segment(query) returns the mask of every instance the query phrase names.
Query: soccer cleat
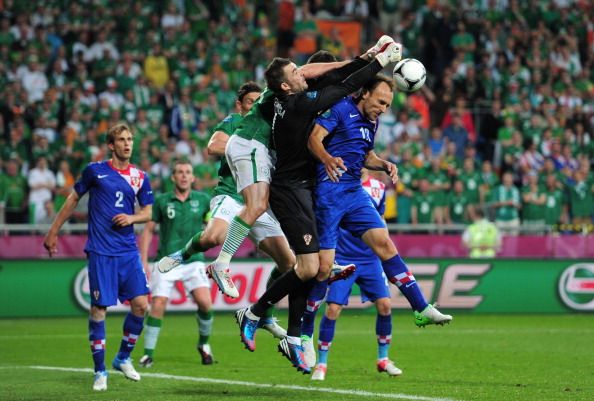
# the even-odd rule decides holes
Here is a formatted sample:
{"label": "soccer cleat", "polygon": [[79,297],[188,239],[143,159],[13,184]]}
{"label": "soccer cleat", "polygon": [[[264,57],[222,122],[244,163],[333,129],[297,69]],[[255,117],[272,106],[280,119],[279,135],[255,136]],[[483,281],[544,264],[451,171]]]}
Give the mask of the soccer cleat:
{"label": "soccer cleat", "polygon": [[117,355],[112,362],[112,367],[116,370],[121,371],[127,379],[134,381],[140,381],[141,377],[140,376],[133,366],[131,358],[127,358],[122,360],[117,358]]}
{"label": "soccer cleat", "polygon": [[303,372],[303,374],[307,374],[311,373],[310,367],[305,363],[304,358],[303,349],[301,345],[293,344],[288,342],[287,338],[285,336],[280,342],[278,346],[278,351],[286,357],[292,364],[297,370]]}
{"label": "soccer cleat", "polygon": [[355,272],[356,268],[354,264],[343,265],[339,265],[334,263],[331,269],[330,276],[328,280],[328,285],[335,281],[345,279]]}
{"label": "soccer cleat", "polygon": [[181,251],[177,251],[160,259],[156,264],[158,271],[162,273],[166,273],[183,263],[183,259]]}
{"label": "soccer cleat", "polygon": [[93,390],[98,391],[106,391],[107,389],[107,384],[108,372],[106,371],[99,371],[95,373],[93,385]]}
{"label": "soccer cleat", "polygon": [[316,352],[314,347],[313,342],[311,337],[306,335],[302,335],[301,338],[302,347],[304,351],[304,358],[305,362],[308,367],[313,368],[316,364]]}
{"label": "soccer cleat", "polygon": [[152,367],[153,363],[153,358],[148,355],[144,355],[140,358],[139,363],[139,365],[144,368],[148,368]]}
{"label": "soccer cleat", "polygon": [[382,359],[377,362],[377,368],[378,372],[385,372],[390,376],[398,376],[402,374],[402,370],[396,367],[392,361],[388,359]]}
{"label": "soccer cleat", "polygon": [[235,316],[237,323],[240,328],[240,335],[241,341],[249,351],[254,352],[256,345],[255,340],[255,336],[257,328],[258,328],[259,318],[251,312],[249,307],[246,307],[235,312]]}
{"label": "soccer cleat", "polygon": [[212,352],[211,348],[209,344],[202,344],[204,345],[199,345],[198,344],[197,349],[201,357],[201,361],[203,365],[209,365],[213,364],[213,359]]}
{"label": "soccer cleat", "polygon": [[317,381],[321,381],[325,380],[325,378],[327,371],[327,366],[323,364],[318,364],[314,369],[311,379]]}
{"label": "soccer cleat", "polygon": [[394,42],[393,38],[387,35],[383,35],[379,39],[374,46],[369,49],[368,49],[366,53],[370,53],[374,56],[381,50],[383,46],[389,43]]}
{"label": "soccer cleat", "polygon": [[400,43],[390,42],[392,43],[385,44],[375,56],[375,58],[380,64],[383,67],[387,66],[388,64],[400,61],[402,57],[402,46]]}
{"label": "soccer cleat", "polygon": [[277,319],[273,317],[268,317],[262,318],[258,321],[258,328],[262,328],[270,332],[275,338],[280,339],[284,338],[287,334],[286,330],[279,325]]}
{"label": "soccer cleat", "polygon": [[207,267],[206,271],[208,275],[217,285],[222,293],[232,298],[239,298],[239,293],[229,274],[229,269],[222,269],[216,268],[214,263],[210,263]]}
{"label": "soccer cleat", "polygon": [[432,305],[430,304],[421,312],[414,311],[415,320],[415,324],[419,327],[424,327],[428,325],[434,324],[439,325],[443,325],[450,322],[453,318],[451,315],[447,315],[443,314]]}

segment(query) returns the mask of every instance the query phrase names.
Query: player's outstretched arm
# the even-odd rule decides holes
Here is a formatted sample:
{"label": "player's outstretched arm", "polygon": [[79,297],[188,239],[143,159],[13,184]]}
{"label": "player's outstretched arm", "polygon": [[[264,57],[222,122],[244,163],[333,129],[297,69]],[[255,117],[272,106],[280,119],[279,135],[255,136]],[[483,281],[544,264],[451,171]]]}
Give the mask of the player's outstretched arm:
{"label": "player's outstretched arm", "polygon": [[326,63],[312,63],[304,65],[299,68],[303,75],[305,79],[311,79],[319,77],[325,74],[330,71],[340,68],[350,63],[350,59],[349,61],[334,62]]}
{"label": "player's outstretched arm", "polygon": [[207,151],[209,155],[213,155],[221,157],[225,156],[225,151],[226,145],[229,139],[229,135],[222,131],[215,131],[211,137],[208,143],[207,147]]}
{"label": "player's outstretched arm", "polygon": [[63,224],[69,219],[77,205],[79,200],[79,196],[76,191],[72,191],[61,208],[54,220],[49,230],[44,239],[44,245],[50,257],[57,253],[57,239],[59,231]]}
{"label": "player's outstretched arm", "polygon": [[334,182],[338,182],[340,177],[347,169],[341,157],[334,157],[327,152],[323,144],[323,140],[329,133],[325,128],[320,125],[316,124],[313,129],[308,140],[308,148],[315,158],[316,158],[325,165],[326,172],[330,180]]}
{"label": "player's outstretched arm", "polygon": [[365,161],[365,167],[371,170],[380,171],[384,171],[389,175],[391,179],[394,184],[398,181],[398,169],[395,164],[380,158],[374,151],[370,151],[367,155]]}
{"label": "player's outstretched arm", "polygon": [[117,215],[112,218],[113,223],[119,227],[125,227],[137,223],[145,223],[151,220],[152,214],[152,204],[141,206],[138,212],[132,215],[121,213]]}

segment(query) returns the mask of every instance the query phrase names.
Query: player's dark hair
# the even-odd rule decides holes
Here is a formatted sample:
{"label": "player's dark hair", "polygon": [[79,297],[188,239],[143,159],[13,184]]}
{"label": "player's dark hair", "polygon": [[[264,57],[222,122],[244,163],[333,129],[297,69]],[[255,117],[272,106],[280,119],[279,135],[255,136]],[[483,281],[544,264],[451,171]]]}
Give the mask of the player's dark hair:
{"label": "player's dark hair", "polygon": [[267,87],[275,93],[282,93],[281,84],[285,82],[285,78],[283,68],[291,63],[291,60],[285,58],[275,57],[269,65],[265,71],[265,78],[267,85]]}
{"label": "player's dark hair", "polygon": [[108,129],[106,137],[107,144],[112,144],[115,142],[116,136],[123,132],[123,131],[127,131],[131,133],[133,137],[133,133],[132,131],[127,124],[123,123],[118,123]]}
{"label": "player's dark hair", "polygon": [[307,61],[307,64],[314,63],[325,63],[336,62],[337,60],[335,56],[330,52],[325,50],[320,50],[311,55]]}
{"label": "player's dark hair", "polygon": [[377,74],[364,85],[355,99],[357,103],[361,100],[363,93],[370,93],[374,91],[381,83],[385,83],[389,86],[392,91],[394,91],[395,87],[393,80],[389,77],[384,74]]}
{"label": "player's dark hair", "polygon": [[175,174],[178,165],[189,165],[193,168],[192,164],[188,159],[184,158],[179,158],[174,161],[172,167],[172,175]]}
{"label": "player's dark hair", "polygon": [[245,83],[244,83],[239,89],[237,93],[237,99],[241,102],[242,102],[244,97],[249,93],[256,92],[262,92],[262,88],[255,82],[253,81],[249,81]]}

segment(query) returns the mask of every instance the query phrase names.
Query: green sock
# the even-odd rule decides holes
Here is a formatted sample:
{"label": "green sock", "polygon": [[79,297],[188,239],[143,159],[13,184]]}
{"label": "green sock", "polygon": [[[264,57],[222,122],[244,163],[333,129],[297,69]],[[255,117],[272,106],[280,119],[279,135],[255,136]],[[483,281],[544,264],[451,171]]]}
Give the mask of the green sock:
{"label": "green sock", "polygon": [[199,331],[199,345],[208,344],[209,337],[212,331],[213,321],[214,320],[212,311],[205,312],[198,310],[197,315],[197,320]]}
{"label": "green sock", "polygon": [[162,319],[155,318],[149,315],[146,321],[146,327],[144,331],[144,342],[145,348],[144,353],[152,358],[157,342],[162,324]]}
{"label": "green sock", "polygon": [[[274,281],[279,278],[282,274],[282,272],[277,268],[279,267],[275,266],[270,273],[269,277],[266,284],[266,289],[270,288],[270,287]],[[269,318],[273,316],[275,310],[275,306],[271,306],[265,311],[264,318]]]}
{"label": "green sock", "polygon": [[188,260],[194,254],[206,251],[207,249],[202,248],[200,244],[200,238],[203,231],[200,231],[192,237],[187,243],[182,250],[182,256],[184,260]]}

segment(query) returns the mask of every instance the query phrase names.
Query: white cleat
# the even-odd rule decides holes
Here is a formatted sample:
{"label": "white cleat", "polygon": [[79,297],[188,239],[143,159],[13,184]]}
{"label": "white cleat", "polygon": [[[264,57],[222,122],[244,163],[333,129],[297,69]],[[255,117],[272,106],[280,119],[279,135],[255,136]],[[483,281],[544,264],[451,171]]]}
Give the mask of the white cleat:
{"label": "white cleat", "polygon": [[95,373],[93,388],[94,391],[106,391],[107,389],[107,383],[108,373],[105,371],[100,371]]}
{"label": "white cleat", "polygon": [[165,256],[159,260],[156,264],[157,270],[162,273],[166,273],[183,263],[183,258],[180,250],[175,252],[169,255]]}
{"label": "white cleat", "polygon": [[347,278],[355,272],[356,268],[355,264],[341,265],[334,263],[331,269],[329,278],[328,283],[330,284],[337,280],[341,280]]}
{"label": "white cleat", "polygon": [[239,291],[230,277],[228,268],[217,268],[215,263],[210,263],[207,267],[206,271],[208,275],[217,285],[222,293],[232,298],[239,298]]}
{"label": "white cleat", "polygon": [[395,366],[393,362],[391,360],[387,359],[382,359],[384,360],[379,360],[377,363],[377,368],[378,372],[385,372],[390,376],[399,376],[402,374],[402,370]]}
{"label": "white cleat", "polygon": [[123,360],[121,360],[116,357],[112,363],[112,367],[116,370],[121,371],[127,379],[134,381],[140,381],[141,378],[139,374],[135,369],[132,363],[131,358],[127,358]]}
{"label": "white cleat", "polygon": [[312,338],[303,334],[301,337],[302,346],[304,351],[304,360],[308,367],[313,368],[316,364],[316,353],[313,342]]}
{"label": "white cleat", "polygon": [[314,369],[311,379],[317,381],[321,381],[325,380],[325,378],[327,371],[327,366],[323,364],[318,364]]}
{"label": "white cleat", "polygon": [[258,323],[258,327],[264,329],[272,334],[275,338],[280,339],[286,337],[287,333],[285,329],[278,324],[278,320],[273,317],[269,317],[265,318],[261,318]]}
{"label": "white cleat", "polygon": [[430,304],[421,312],[415,311],[415,324],[419,327],[424,327],[428,325],[434,324],[439,325],[443,325],[452,321],[453,317],[450,315],[443,314],[436,308]]}

